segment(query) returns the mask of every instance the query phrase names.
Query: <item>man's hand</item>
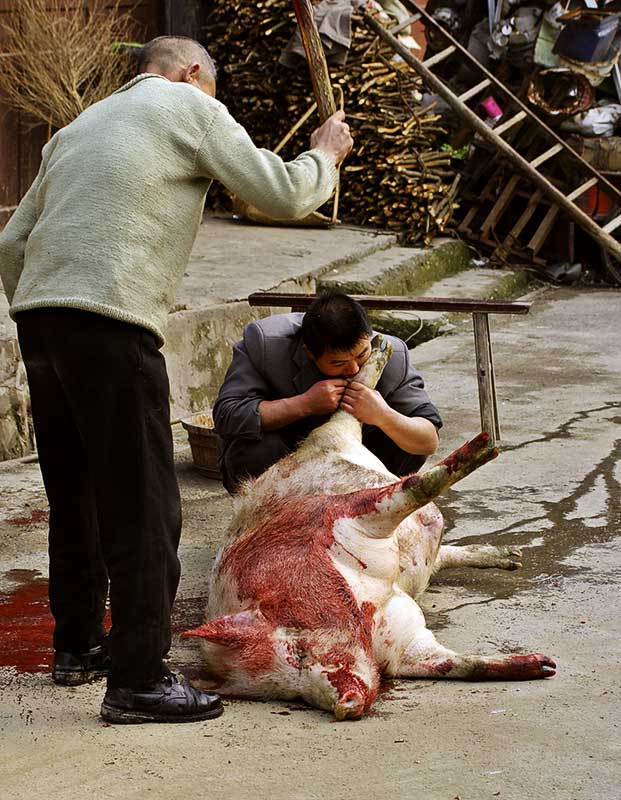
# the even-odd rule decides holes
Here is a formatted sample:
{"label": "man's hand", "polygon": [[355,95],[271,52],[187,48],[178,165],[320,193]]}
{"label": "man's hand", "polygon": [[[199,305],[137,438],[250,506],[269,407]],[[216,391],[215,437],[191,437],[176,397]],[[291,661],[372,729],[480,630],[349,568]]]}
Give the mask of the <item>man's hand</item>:
{"label": "man's hand", "polygon": [[341,407],[363,423],[374,425],[382,428],[384,419],[390,412],[390,408],[380,393],[357,381],[352,381],[343,393],[343,398],[341,402]]}
{"label": "man's hand", "polygon": [[338,378],[331,378],[316,383],[311,387],[301,396],[304,406],[305,416],[320,415],[332,413],[338,408],[347,384],[346,380]]}
{"label": "man's hand", "polygon": [[349,126],[344,122],[345,116],[344,111],[340,110],[326,120],[324,124],[313,132],[311,136],[311,148],[321,150],[338,166],[350,151],[353,146],[353,140],[350,134]]}

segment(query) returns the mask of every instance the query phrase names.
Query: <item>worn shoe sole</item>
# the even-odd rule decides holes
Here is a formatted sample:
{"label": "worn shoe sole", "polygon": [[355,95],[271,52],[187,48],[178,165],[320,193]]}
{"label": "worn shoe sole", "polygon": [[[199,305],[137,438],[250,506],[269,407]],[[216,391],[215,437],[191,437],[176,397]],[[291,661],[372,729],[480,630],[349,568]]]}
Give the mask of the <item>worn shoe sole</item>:
{"label": "worn shoe sole", "polygon": [[217,718],[223,713],[224,709],[222,704],[210,709],[193,714],[183,714],[173,715],[159,714],[152,712],[118,708],[110,705],[104,702],[101,707],[100,715],[105,721],[118,724],[138,724],[146,722],[167,723],[177,723],[192,722]]}
{"label": "worn shoe sole", "polygon": [[76,686],[93,682],[108,676],[110,670],[106,669],[104,670],[74,671],[58,671],[54,670],[52,673],[52,679],[56,684],[68,686]]}

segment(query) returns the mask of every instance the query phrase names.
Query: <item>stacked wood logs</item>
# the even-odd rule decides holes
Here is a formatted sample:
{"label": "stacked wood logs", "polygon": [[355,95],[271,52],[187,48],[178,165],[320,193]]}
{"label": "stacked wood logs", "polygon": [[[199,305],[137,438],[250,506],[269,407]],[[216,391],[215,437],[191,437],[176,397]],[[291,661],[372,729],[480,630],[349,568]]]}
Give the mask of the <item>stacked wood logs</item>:
{"label": "stacked wood logs", "polygon": [[[422,108],[416,103],[422,89],[419,78],[365,27],[361,18],[354,13],[352,43],[345,66],[330,70],[338,102],[341,95],[355,142],[354,149],[342,167],[338,216],[344,222],[390,229],[400,233],[406,243],[429,240],[449,226],[455,204],[456,174],[451,165],[451,153],[441,148],[446,136],[434,111]],[[305,62],[298,71],[279,65],[278,58],[296,28],[291,0],[215,0],[208,30],[208,48],[220,67],[218,78],[218,96],[245,127],[258,145],[272,149],[285,137],[313,103],[311,83]],[[319,124],[316,112],[287,142],[280,155],[290,159],[308,147],[310,132]],[[223,206],[223,193],[215,192],[213,203]]]}

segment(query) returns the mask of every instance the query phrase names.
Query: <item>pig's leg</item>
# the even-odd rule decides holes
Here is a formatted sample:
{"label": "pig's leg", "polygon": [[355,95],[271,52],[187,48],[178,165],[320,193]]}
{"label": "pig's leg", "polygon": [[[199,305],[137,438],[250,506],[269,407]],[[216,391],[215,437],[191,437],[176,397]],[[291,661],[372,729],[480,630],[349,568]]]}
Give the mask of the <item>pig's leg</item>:
{"label": "pig's leg", "polygon": [[387,486],[363,490],[346,495],[342,495],[335,512],[341,511],[342,517],[355,521],[358,528],[372,538],[381,538],[389,536],[408,515],[421,508],[455,483],[498,455],[498,450],[491,445],[489,434],[481,433],[471,441],[459,448],[438,464],[423,474],[415,474]]}
{"label": "pig's leg", "polygon": [[386,675],[394,677],[473,680],[525,680],[552,677],[555,673],[555,663],[543,654],[482,656],[475,654],[459,654],[441,645],[426,627],[423,615],[415,601],[403,593],[396,593],[387,605],[378,623],[374,644],[376,655]]}
{"label": "pig's leg", "polygon": [[428,503],[405,519],[396,530],[396,534],[399,545],[399,576],[397,580],[399,587],[412,597],[416,597],[426,589],[434,570],[440,548],[443,528],[443,518],[437,506],[433,503]]}
{"label": "pig's leg", "polygon": [[388,341],[380,334],[376,334],[372,341],[372,350],[370,355],[355,377],[356,381],[362,383],[371,388],[375,388],[385,366],[392,354],[393,350],[392,344]]}
{"label": "pig's leg", "polygon": [[521,548],[508,546],[476,545],[457,546],[453,545],[442,545],[439,550],[433,568],[434,573],[442,569],[462,567],[484,568],[495,568],[507,570],[514,570],[522,567]]}

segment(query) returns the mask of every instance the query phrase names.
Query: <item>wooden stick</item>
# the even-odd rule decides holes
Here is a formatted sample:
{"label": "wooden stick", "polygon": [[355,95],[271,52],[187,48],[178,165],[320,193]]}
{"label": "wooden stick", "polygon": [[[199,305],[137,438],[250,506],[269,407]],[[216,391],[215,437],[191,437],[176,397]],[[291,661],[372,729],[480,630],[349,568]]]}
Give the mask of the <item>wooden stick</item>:
{"label": "wooden stick", "polygon": [[318,107],[320,119],[322,124],[337,111],[324,50],[319,35],[314,17],[312,4],[310,0],[292,0],[308,62],[314,92]]}
{"label": "wooden stick", "polygon": [[311,106],[294,125],[276,146],[273,151],[276,155],[295,134],[304,123],[308,120],[311,115],[317,108],[317,104],[315,101]]}

